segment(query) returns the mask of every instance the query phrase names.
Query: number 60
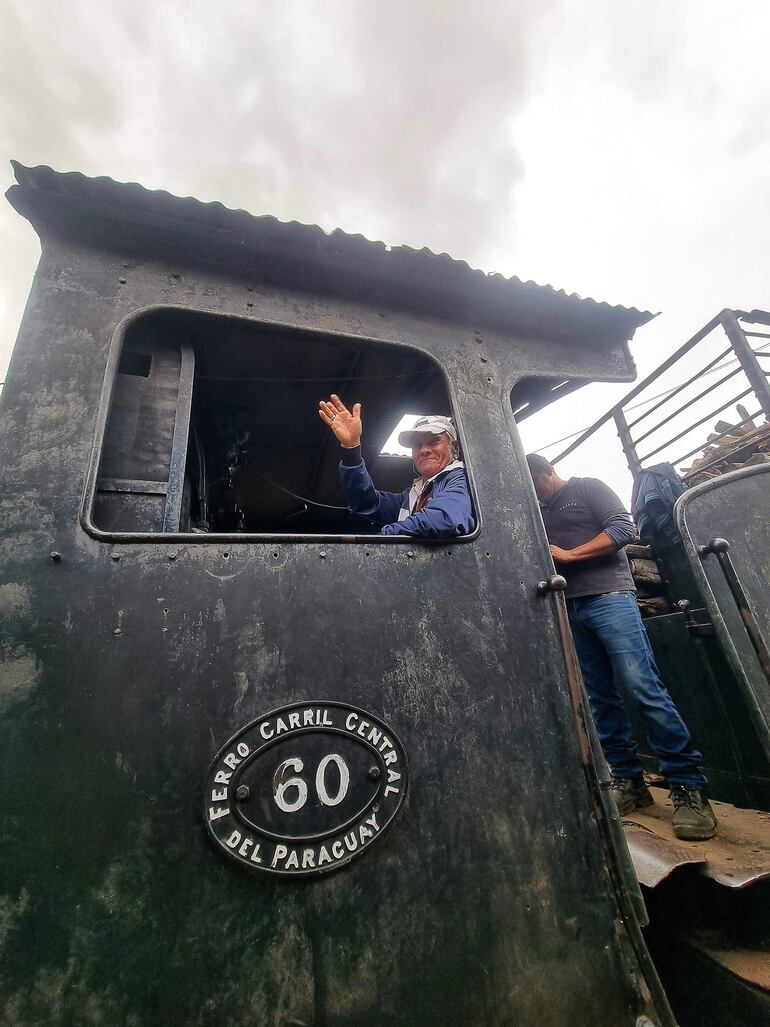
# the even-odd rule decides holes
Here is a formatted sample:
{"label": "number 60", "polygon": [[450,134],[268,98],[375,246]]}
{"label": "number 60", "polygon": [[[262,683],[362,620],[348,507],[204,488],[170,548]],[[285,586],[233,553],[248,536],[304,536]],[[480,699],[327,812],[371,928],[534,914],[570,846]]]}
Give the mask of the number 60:
{"label": "number 60", "polygon": [[[304,768],[303,760],[295,756],[282,762],[277,768],[273,776],[274,800],[277,806],[285,813],[292,813],[301,809],[307,801],[308,787],[305,781],[299,776],[286,777],[287,771],[293,771],[299,774]],[[337,806],[345,797],[348,790],[350,777],[348,768],[343,758],[334,752],[323,757],[318,766],[315,778],[315,787],[320,802],[327,806]],[[328,765],[333,762],[337,765],[340,779],[339,786],[336,796],[330,796],[326,788],[325,778]],[[290,789],[296,789],[296,796],[291,800],[286,799],[286,792]]]}

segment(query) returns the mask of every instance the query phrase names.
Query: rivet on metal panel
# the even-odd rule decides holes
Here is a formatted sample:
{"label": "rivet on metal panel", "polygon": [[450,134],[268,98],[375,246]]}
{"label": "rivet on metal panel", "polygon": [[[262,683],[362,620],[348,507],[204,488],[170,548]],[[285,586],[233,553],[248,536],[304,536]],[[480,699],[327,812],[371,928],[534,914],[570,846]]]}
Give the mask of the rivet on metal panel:
{"label": "rivet on metal panel", "polygon": [[326,552],[322,550],[322,551],[319,552],[319,558],[324,559],[326,556]]}
{"label": "rivet on metal panel", "polygon": [[480,359],[482,363],[488,363],[488,357],[482,354],[480,354]]}
{"label": "rivet on metal panel", "polygon": [[248,799],[250,795],[250,791],[248,785],[239,785],[236,791],[236,798],[242,801]]}
{"label": "rivet on metal panel", "polygon": [[62,558],[62,554],[57,551],[51,551],[49,554],[50,559],[55,562],[59,562]]}
{"label": "rivet on metal panel", "polygon": [[121,558],[121,554],[119,553],[112,553],[111,556],[112,561],[118,562]]}
{"label": "rivet on metal panel", "polygon": [[117,636],[122,634],[122,630],[120,628],[116,628],[113,630],[113,634]]}
{"label": "rivet on metal panel", "polygon": [[124,285],[125,285],[127,281],[126,279],[121,277],[120,279],[119,277],[119,284]]}
{"label": "rivet on metal panel", "polygon": [[414,552],[412,551],[407,551],[407,558],[413,558],[414,556]]}
{"label": "rivet on metal panel", "polygon": [[168,554],[168,559],[172,561],[176,559],[177,555],[176,552],[173,551]]}
{"label": "rivet on metal panel", "polygon": [[372,766],[368,771],[368,775],[369,779],[373,780],[377,780],[381,775],[380,768],[376,766]]}

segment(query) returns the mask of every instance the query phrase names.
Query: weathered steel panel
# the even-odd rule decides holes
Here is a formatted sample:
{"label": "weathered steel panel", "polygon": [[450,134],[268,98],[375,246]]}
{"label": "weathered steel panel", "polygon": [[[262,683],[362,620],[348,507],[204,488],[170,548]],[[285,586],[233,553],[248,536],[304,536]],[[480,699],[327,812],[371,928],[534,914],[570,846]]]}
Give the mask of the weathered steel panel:
{"label": "weathered steel panel", "polygon": [[[766,760],[770,760],[770,684],[767,677],[767,650],[770,643],[770,505],[770,466],[760,465],[732,472],[697,486],[680,497],[676,509],[677,522],[716,631],[751,714],[754,730],[761,744]],[[729,543],[729,570],[735,575],[743,595],[738,603],[717,551],[711,544],[719,538]],[[748,614],[749,624],[743,621]]]}
{"label": "weathered steel panel", "polygon": [[[420,1024],[630,1024],[649,1006],[619,910],[578,749],[554,610],[535,590],[551,563],[508,400],[513,382],[526,375],[599,376],[609,353],[492,330],[486,335],[433,315],[428,304],[419,317],[390,300],[377,304],[303,283],[272,285],[249,266],[241,276],[125,252],[113,232],[113,248],[81,247],[48,234],[2,400],[5,452],[2,465],[3,653],[0,736],[3,794],[2,886],[7,939],[2,970],[2,1008],[8,1022]],[[463,438],[482,529],[477,538],[452,544],[319,542],[161,538],[113,545],[84,531],[80,517],[111,341],[124,318],[157,303],[365,337],[420,349],[443,366]],[[359,706],[388,725],[403,744],[410,771],[410,794],[385,836],[342,870],[300,882],[248,874],[214,850],[200,817],[207,767],[229,737],[275,708],[314,700]],[[619,367],[624,343],[612,351]]]}

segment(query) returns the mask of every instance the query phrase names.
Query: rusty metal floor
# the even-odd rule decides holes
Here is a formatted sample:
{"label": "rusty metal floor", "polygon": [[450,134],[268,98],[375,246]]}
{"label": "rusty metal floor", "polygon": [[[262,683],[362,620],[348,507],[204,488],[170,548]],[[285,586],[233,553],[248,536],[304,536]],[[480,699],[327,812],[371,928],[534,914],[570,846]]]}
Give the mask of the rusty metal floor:
{"label": "rusty metal floor", "polygon": [[729,804],[712,801],[718,824],[718,832],[715,838],[705,842],[686,842],[675,838],[671,824],[673,809],[667,789],[652,788],[655,804],[623,818],[624,831],[638,879],[642,885],[654,888],[680,867],[688,866],[728,887],[739,888],[770,876],[770,814],[752,809],[739,809]]}

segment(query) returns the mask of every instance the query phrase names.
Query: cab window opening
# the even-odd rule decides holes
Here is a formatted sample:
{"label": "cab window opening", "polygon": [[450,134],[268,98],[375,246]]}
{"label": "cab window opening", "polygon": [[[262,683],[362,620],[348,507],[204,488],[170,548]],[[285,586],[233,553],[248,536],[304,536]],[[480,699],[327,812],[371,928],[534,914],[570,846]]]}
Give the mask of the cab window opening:
{"label": "cab window opening", "polygon": [[318,416],[319,400],[333,392],[350,403],[362,403],[364,424],[362,455],[378,490],[397,492],[409,488],[415,475],[410,456],[387,444],[407,412],[422,411],[453,416],[444,374],[434,360],[409,347],[281,327],[190,311],[162,310],[139,316],[125,331],[102,444],[91,519],[96,529],[110,533],[201,534],[373,535],[380,527],[348,510],[339,479],[340,447]]}

